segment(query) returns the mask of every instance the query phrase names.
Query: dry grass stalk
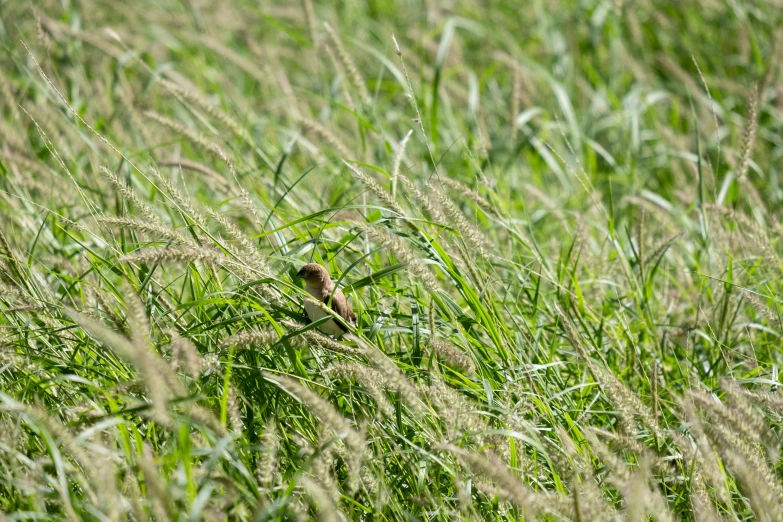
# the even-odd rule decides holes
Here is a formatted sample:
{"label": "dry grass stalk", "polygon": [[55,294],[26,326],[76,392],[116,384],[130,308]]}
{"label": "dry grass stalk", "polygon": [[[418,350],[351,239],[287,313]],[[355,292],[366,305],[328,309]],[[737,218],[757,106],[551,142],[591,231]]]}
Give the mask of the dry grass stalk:
{"label": "dry grass stalk", "polygon": [[[0,129],[0,134],[6,141],[2,154],[5,159],[9,162],[13,169],[19,170],[17,177],[20,185],[37,190],[42,193],[48,193],[58,186],[66,186],[57,176],[52,173],[47,166],[39,161],[36,161],[24,154],[12,151],[6,146],[9,144],[6,138],[7,134]],[[31,171],[30,174],[35,174],[26,176],[22,171]]]}
{"label": "dry grass stalk", "polygon": [[645,266],[650,266],[658,261],[659,258],[663,255],[665,255],[665,253],[682,235],[681,233],[673,236],[667,239],[656,245],[643,261]]}
{"label": "dry grass stalk", "polygon": [[510,103],[511,103],[510,115],[511,123],[511,138],[512,142],[516,142],[518,131],[517,123],[517,118],[520,112],[522,93],[522,82],[521,73],[518,67],[513,67],[513,84]]}
{"label": "dry grass stalk", "polygon": [[134,314],[127,314],[131,333],[134,337],[133,343],[123,336],[113,332],[97,322],[79,314],[72,312],[67,314],[88,333],[97,340],[111,349],[120,356],[133,364],[137,369],[148,391],[150,404],[149,417],[159,424],[168,427],[173,426],[173,422],[167,407],[172,395],[165,378],[161,375],[160,368],[165,365],[152,354],[148,345],[139,346],[137,342],[142,336],[139,331],[143,326],[139,324],[138,319]]}
{"label": "dry grass stalk", "polygon": [[[150,343],[149,324],[140,301],[136,298],[128,298],[129,304],[127,315],[132,337],[132,341],[110,330],[98,322],[78,313],[70,311],[66,314],[90,335],[136,367],[147,390],[151,404],[147,415],[156,422],[169,428],[173,427],[174,422],[168,407],[171,399],[184,396],[188,393],[185,387],[171,368],[160,356],[153,351]],[[186,414],[214,430],[221,435],[226,435],[225,429],[212,414],[197,404],[186,402],[182,406]]]}
{"label": "dry grass stalk", "polygon": [[22,270],[21,265],[17,259],[5,235],[1,229],[0,232],[0,257],[0,269],[4,265],[8,268],[7,272],[10,280],[13,281],[14,278],[19,277],[23,277],[24,272]]}
{"label": "dry grass stalk", "polygon": [[[44,375],[47,371],[40,366],[30,361],[29,358],[19,354],[13,344],[11,344],[11,338],[6,339],[4,338],[0,340],[0,366],[4,366],[8,365],[12,369],[33,374],[39,374]],[[6,308],[3,313],[13,313]]]}
{"label": "dry grass stalk", "polygon": [[438,377],[433,377],[431,385],[424,389],[423,393],[432,403],[438,411],[438,417],[445,427],[448,440],[455,441],[469,435],[477,438],[476,444],[480,447],[487,445],[487,441],[483,433],[490,429],[485,419],[480,415],[476,413],[477,405],[453,388],[449,386]]}
{"label": "dry grass stalk", "polygon": [[560,451],[570,459],[569,466],[561,466],[557,469],[568,469],[573,477],[572,484],[572,491],[573,507],[576,521],[585,520],[607,521],[616,519],[615,509],[604,498],[595,475],[592,462],[586,452],[580,452],[575,443],[564,428],[560,427],[557,430],[559,445],[554,451],[550,453],[550,457],[554,460]]}
{"label": "dry grass stalk", "polygon": [[[739,477],[758,517],[766,513],[770,516],[769,520],[783,520],[783,489],[772,468],[764,458],[759,449],[749,444],[733,431],[733,426],[726,424],[724,419],[713,413],[714,408],[707,406],[708,409],[701,409],[704,416],[703,426],[714,447],[726,463],[729,469]],[[705,406],[703,399],[698,406]],[[697,397],[694,393],[691,397]]]}
{"label": "dry grass stalk", "polygon": [[208,208],[208,213],[223,229],[231,240],[237,242],[237,257],[245,264],[258,274],[264,276],[269,274],[269,266],[266,260],[258,250],[251,239],[238,227],[230,221],[221,213]]}
{"label": "dry grass stalk", "polygon": [[229,420],[232,427],[237,434],[240,435],[244,429],[240,407],[240,400],[239,393],[233,385],[229,385],[229,388],[227,402],[227,411]]}
{"label": "dry grass stalk", "polygon": [[160,161],[157,163],[161,166],[174,167],[178,167],[203,174],[216,183],[224,192],[231,193],[235,192],[234,187],[220,174],[208,167],[200,163],[184,159],[170,159],[172,160]]}
{"label": "dry grass stalk", "polygon": [[749,399],[740,385],[733,381],[725,380],[721,383],[721,388],[726,392],[726,396],[730,401],[726,408],[729,416],[739,431],[743,432],[749,440],[756,440],[766,448],[770,459],[776,463],[780,441],[756,407]]}
{"label": "dry grass stalk", "polygon": [[776,414],[783,417],[783,395],[780,391],[774,392],[762,392],[743,389],[742,392],[752,399]]}
{"label": "dry grass stalk", "polygon": [[316,46],[317,42],[316,19],[313,6],[312,0],[302,0],[302,6],[305,18],[305,20],[309,33],[312,46]]}
{"label": "dry grass stalk", "polygon": [[151,225],[162,226],[161,220],[152,208],[138,196],[134,190],[123,182],[115,173],[102,166],[99,171],[111,182],[124,200],[139,211],[141,214]]}
{"label": "dry grass stalk", "polygon": [[306,325],[290,320],[284,320],[281,324],[292,330],[298,331],[296,335],[288,340],[293,344],[299,346],[308,346],[327,350],[353,356],[360,356],[364,353],[362,349],[358,349],[344,344],[325,335],[313,329],[301,331]]}
{"label": "dry grass stalk", "polygon": [[[710,204],[705,204],[704,208],[710,212],[710,215],[723,216],[734,220],[742,231],[733,232],[729,238],[729,242],[737,248],[748,248],[754,250],[765,258],[765,261],[776,265],[778,257],[774,248],[772,247],[767,230],[754,220],[739,211],[718,205]],[[725,226],[724,222],[719,224],[721,227]]]}
{"label": "dry grass stalk", "polygon": [[353,379],[363,385],[369,395],[375,400],[378,410],[382,412],[385,416],[390,417],[394,416],[394,408],[384,391],[384,387],[390,387],[383,374],[363,364],[350,362],[338,362],[327,368],[324,373],[338,377]]}
{"label": "dry grass stalk", "polygon": [[428,346],[438,355],[453,364],[463,369],[472,374],[475,373],[475,366],[469,355],[452,344],[437,338],[430,338]]}
{"label": "dry grass stalk", "polygon": [[303,487],[312,501],[312,505],[316,508],[318,522],[340,522],[341,518],[338,515],[339,511],[333,500],[334,495],[331,495],[328,489],[320,482],[303,475],[298,481]]}
{"label": "dry grass stalk", "polygon": [[[294,119],[300,118],[302,113],[293,89],[286,73],[285,68],[275,61],[275,66],[264,65],[264,72],[271,78],[276,78],[280,90],[285,100],[287,113],[291,114]],[[265,49],[261,47],[254,42],[249,45],[256,56],[260,58],[268,59],[265,53]]]}
{"label": "dry grass stalk", "polygon": [[4,106],[6,106],[10,114],[13,121],[21,121],[21,116],[15,101],[16,98],[10,83],[1,78],[0,79],[0,98]]}
{"label": "dry grass stalk", "polygon": [[331,25],[325,22],[324,26],[330,45],[334,50],[338,59],[346,71],[358,93],[363,104],[367,105],[370,101],[370,96],[364,81],[351,57],[345,49],[339,37]]}
{"label": "dry grass stalk", "polygon": [[189,376],[194,379],[198,379],[201,375],[202,362],[201,357],[195,345],[189,339],[179,336],[175,332],[170,346],[173,357],[178,367],[182,367]]}
{"label": "dry grass stalk", "polygon": [[388,249],[399,261],[407,264],[408,271],[413,278],[420,281],[429,291],[434,293],[438,292],[438,286],[437,279],[422,262],[418,260],[414,252],[402,241],[385,230],[370,224],[358,222],[354,224],[358,228],[370,238],[378,243],[380,247]]}
{"label": "dry grass stalk", "polygon": [[264,373],[266,379],[276,384],[297,398],[317,416],[321,422],[339,436],[344,438],[345,443],[350,453],[351,458],[346,460],[350,482],[358,483],[367,449],[364,437],[357,431],[353,429],[349,423],[331,404],[309,388],[292,379],[279,375],[272,376]]}
{"label": "dry grass stalk", "polygon": [[757,313],[768,321],[770,325],[776,325],[779,329],[783,328],[783,324],[779,315],[776,311],[759,298],[758,294],[746,288],[740,288],[744,298]]}
{"label": "dry grass stalk", "polygon": [[459,181],[446,176],[442,176],[439,181],[453,190],[457,192],[465,198],[473,203],[486,213],[491,215],[495,215],[495,212],[490,204],[481,194]]}
{"label": "dry grass stalk", "polygon": [[600,364],[591,358],[579,334],[571,321],[559,307],[557,313],[564,328],[581,358],[586,364],[595,379],[601,386],[616,409],[623,428],[631,436],[635,431],[634,426],[636,417],[661,440],[665,441],[666,437],[655,417],[634,392],[623,383],[613,374],[605,369],[605,363]]}
{"label": "dry grass stalk", "polygon": [[323,423],[334,431],[337,435],[345,437],[346,443],[352,450],[365,452],[365,442],[359,433],[353,429],[349,423],[331,404],[309,388],[292,379],[279,375],[265,374],[265,378],[273,382],[298,399],[312,411]]}
{"label": "dry grass stalk", "polygon": [[499,494],[523,511],[526,517],[533,519],[545,513],[567,515],[571,510],[571,504],[568,499],[552,495],[548,495],[536,492],[531,489],[517,478],[497,457],[490,453],[475,453],[447,444],[440,446],[440,448],[454,454],[473,470],[478,472],[495,482],[499,488]]}
{"label": "dry grass stalk", "polygon": [[270,80],[265,75],[263,70],[259,68],[257,64],[247,59],[231,49],[218,40],[209,36],[202,36],[201,41],[216,53],[223,57],[246,73],[260,84],[264,85]]}
{"label": "dry grass stalk", "polygon": [[488,129],[486,119],[482,111],[479,111],[477,119],[477,132],[479,140],[479,153],[483,156],[487,156],[488,152],[493,149],[493,144],[491,140],[491,135]]}
{"label": "dry grass stalk", "polygon": [[136,521],[140,521],[148,518],[140,502],[142,495],[141,491],[139,487],[138,480],[133,474],[127,473],[122,494],[128,501],[130,504],[131,512]]}
{"label": "dry grass stalk", "polygon": [[694,480],[693,484],[693,488],[691,492],[691,503],[693,507],[694,522],[724,522],[724,518],[721,517],[714,505],[705,487],[701,484],[699,480]]}
{"label": "dry grass stalk", "polygon": [[770,484],[764,474],[759,472],[745,457],[743,453],[734,451],[727,446],[722,453],[729,467],[738,477],[744,486],[742,490],[747,496],[752,509],[760,522],[774,522],[783,520],[783,512],[780,495],[772,494],[772,490],[768,488]]}
{"label": "dry grass stalk", "polygon": [[348,87],[348,83],[346,79],[347,74],[344,67],[340,62],[331,45],[327,45],[325,48],[326,53],[334,68],[339,74],[340,87],[343,98],[345,101],[345,105],[352,111],[356,111],[356,107]]}
{"label": "dry grass stalk", "polygon": [[[737,411],[719,404],[711,398],[699,392],[692,392],[688,395],[700,409],[704,418],[704,430],[713,441],[713,445],[722,457],[726,458],[728,451],[732,454],[732,458],[741,455],[745,463],[749,463],[756,474],[763,479],[760,483],[767,489],[771,497],[777,499],[777,505],[783,506],[783,486],[777,478],[772,465],[765,457],[760,435],[755,433],[744,424],[745,419]],[[757,486],[754,480],[752,488]]]}
{"label": "dry grass stalk", "polygon": [[311,465],[310,474],[323,486],[327,493],[331,494],[332,504],[337,505],[340,501],[340,488],[335,476],[334,470],[337,447],[340,443],[331,436],[328,428],[322,427],[317,442],[313,445],[312,449],[314,456]]}
{"label": "dry grass stalk", "polygon": [[150,503],[152,512],[156,520],[163,521],[171,520],[169,513],[173,512],[172,507],[173,503],[166,484],[163,479],[160,471],[154,463],[151,449],[145,444],[143,448],[142,455],[136,462],[139,469],[144,475],[144,483],[147,497]]}
{"label": "dry grass stalk", "polygon": [[261,487],[274,487],[277,483],[277,479],[276,475],[280,437],[274,418],[270,418],[267,422],[264,432],[263,442],[264,452],[260,457],[261,461],[260,465],[256,468],[255,473],[256,479]]}
{"label": "dry grass stalk", "polygon": [[743,141],[740,156],[739,163],[736,170],[736,178],[738,183],[748,194],[753,206],[760,210],[762,215],[767,215],[766,206],[761,196],[756,188],[750,181],[747,175],[751,157],[755,144],[758,125],[758,110],[759,96],[758,85],[754,85],[749,99],[746,117],[746,123],[743,135]]}
{"label": "dry grass stalk", "polygon": [[654,514],[660,522],[673,522],[673,516],[664,497],[656,490],[651,489],[648,484],[650,479],[650,470],[652,457],[644,449],[640,454],[640,466],[634,474],[629,470],[627,463],[610,449],[596,430],[589,429],[582,432],[588,441],[590,448],[603,463],[612,470],[609,480],[620,492],[625,501],[628,520],[640,521],[645,520],[649,514]]}
{"label": "dry grass stalk", "polygon": [[341,157],[348,158],[352,156],[350,149],[334,134],[330,130],[320,123],[312,119],[300,116],[296,116],[295,119],[304,131],[313,133],[316,136],[337,151]]}
{"label": "dry grass stalk", "polygon": [[[157,249],[153,249],[124,256],[120,258],[120,262],[129,262],[143,264],[152,264],[170,262],[177,262],[188,263],[203,262],[218,265],[229,265],[233,270],[240,266],[221,252],[205,248],[191,248],[173,247],[175,248]],[[240,275],[247,275],[253,277],[250,273],[239,271]],[[239,267],[244,271],[245,267]]]}
{"label": "dry grass stalk", "polygon": [[181,101],[186,101],[194,105],[205,112],[228,128],[236,135],[250,144],[253,140],[245,128],[231,116],[224,111],[219,107],[214,105],[203,98],[200,93],[194,92],[168,80],[160,79],[159,82],[170,92]]}
{"label": "dry grass stalk", "polygon": [[371,177],[344,160],[343,163],[353,172],[355,177],[386,206],[386,208],[393,211],[400,216],[404,216],[405,212],[391,193],[387,192],[384,188]]}
{"label": "dry grass stalk", "polygon": [[432,221],[440,225],[445,226],[449,221],[447,217],[438,206],[437,206],[410,180],[405,176],[399,173],[398,178],[406,189],[422,207],[430,217]]}
{"label": "dry grass stalk", "polygon": [[386,381],[390,387],[398,392],[403,400],[412,410],[418,414],[425,414],[426,411],[421,402],[421,396],[417,389],[413,386],[409,380],[389,357],[376,347],[369,344],[354,334],[349,334],[345,337],[355,342],[358,345],[362,352],[376,367],[383,374]]}
{"label": "dry grass stalk", "polygon": [[691,424],[691,435],[701,456],[697,460],[700,469],[698,470],[703,478],[709,481],[717,498],[726,503],[730,503],[730,493],[726,490],[725,483],[725,477],[719,462],[706,434],[701,418],[695,405],[692,400],[682,399],[681,405],[686,418]]}
{"label": "dry grass stalk", "polygon": [[748,102],[746,118],[746,122],[743,134],[743,142],[740,151],[740,160],[737,166],[736,178],[740,184],[745,183],[747,179],[747,173],[751,155],[755,144],[757,128],[758,128],[758,105],[759,97],[758,86],[754,85]]}
{"label": "dry grass stalk", "polygon": [[421,131],[431,159],[433,164],[437,165],[431,149],[427,143],[428,138],[425,130],[422,117],[416,99],[411,81],[400,46],[394,34],[392,34],[392,38],[395,48],[395,52],[399,58],[402,69],[408,85],[409,91],[406,95],[409,98],[417,116],[414,121],[418,124]]}
{"label": "dry grass stalk", "polygon": [[414,130],[410,129],[400,142],[398,146],[398,149],[394,156],[391,174],[391,192],[392,198],[396,198],[396,192],[397,182],[402,162],[407,144]]}
{"label": "dry grass stalk", "polygon": [[[747,412],[744,408],[738,408],[733,404],[723,404],[711,396],[695,390],[691,390],[688,397],[697,405],[704,415],[708,415],[714,419],[718,419],[725,428],[730,430],[732,438],[738,441],[742,441],[744,445],[760,459],[764,453],[760,451],[765,440],[774,439],[762,418],[749,407]],[[780,493],[783,499],[783,488]]]}
{"label": "dry grass stalk", "polygon": [[455,203],[443,192],[434,188],[430,184],[425,184],[428,192],[434,194],[440,205],[445,211],[448,218],[448,223],[456,228],[467,245],[485,259],[488,259],[488,252],[491,248],[484,236],[482,232],[478,230],[476,226],[469,222]]}
{"label": "dry grass stalk", "polygon": [[119,90],[119,100],[124,107],[125,111],[128,115],[131,124],[135,127],[138,132],[143,144],[148,145],[155,143],[149,129],[145,124],[141,113],[138,108],[130,87],[126,85],[126,87]]}
{"label": "dry grass stalk", "polygon": [[[456,246],[458,259],[461,261],[461,266],[469,275],[475,288],[480,288],[484,286],[484,281],[477,269],[475,259],[471,254],[466,245],[462,243],[457,243]],[[483,293],[484,298],[488,298],[487,294]]]}
{"label": "dry grass stalk", "polygon": [[259,345],[266,346],[277,343],[280,339],[279,335],[273,330],[267,330],[251,329],[236,333],[227,339],[222,343],[222,347],[226,349],[230,347],[250,347]]}
{"label": "dry grass stalk", "polygon": [[168,179],[163,176],[156,168],[152,168],[152,172],[156,180],[163,188],[170,199],[181,213],[189,220],[193,222],[204,231],[208,231],[206,216],[199,210],[194,205],[189,195],[184,194]]}
{"label": "dry grass stalk", "polygon": [[193,247],[197,247],[194,241],[159,223],[142,219],[131,217],[102,216],[97,219],[103,223],[121,228],[144,233],[173,242]]}
{"label": "dry grass stalk", "polygon": [[172,131],[183,136],[195,146],[216,156],[219,157],[217,153],[211,145],[211,140],[205,136],[184,126],[180,123],[155,112],[150,110],[143,112],[144,116],[171,130]]}
{"label": "dry grass stalk", "polygon": [[642,522],[648,520],[648,516],[652,514],[658,522],[674,522],[674,516],[670,510],[666,499],[656,490],[651,489],[648,485],[651,477],[651,465],[649,459],[642,459],[638,469],[632,476],[630,484],[626,483],[625,490],[627,509],[626,513],[628,521],[637,521]]}
{"label": "dry grass stalk", "polygon": [[[130,333],[130,337],[136,357],[129,360],[139,369],[152,401],[153,418],[163,418],[170,423],[168,402],[174,398],[186,396],[187,390],[183,383],[169,365],[154,351],[151,327],[144,304],[134,289],[126,288],[125,294],[126,310]],[[193,413],[198,407],[190,403],[186,408]],[[204,412],[197,412],[202,417]]]}
{"label": "dry grass stalk", "polygon": [[102,486],[101,482],[102,476],[96,465],[96,461],[64,425],[40,407],[19,403],[8,398],[3,401],[3,409],[7,411],[13,411],[23,415],[30,424],[37,425],[50,433],[55,441],[66,450],[81,468],[88,481],[80,481],[92,503],[98,504],[98,492]]}
{"label": "dry grass stalk", "polygon": [[[244,235],[222,216],[213,213],[219,222],[229,233],[232,237],[236,236],[241,242],[241,250],[255,265],[249,266],[227,255],[219,250],[197,246],[191,241],[186,248],[175,248],[143,253],[122,257],[125,261],[148,262],[181,261],[202,261],[220,265],[230,266],[237,275],[246,280],[258,279],[258,275],[265,275],[266,263],[255,250]],[[163,177],[157,170],[153,169],[153,174],[166,190],[170,198],[177,206],[179,210],[203,230],[207,231],[206,217],[194,207],[189,197],[184,195],[168,180]],[[220,245],[230,252],[230,248],[225,245]],[[252,249],[252,256],[247,250]]]}

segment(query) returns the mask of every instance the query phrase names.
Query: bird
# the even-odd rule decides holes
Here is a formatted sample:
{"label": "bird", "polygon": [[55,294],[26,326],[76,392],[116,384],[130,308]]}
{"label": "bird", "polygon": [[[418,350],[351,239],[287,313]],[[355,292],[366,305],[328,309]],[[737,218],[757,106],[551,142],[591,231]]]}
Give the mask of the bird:
{"label": "bird", "polygon": [[[316,300],[328,306],[331,304],[331,309],[349,324],[356,324],[356,316],[341,289],[336,289],[328,271],[318,263],[308,263],[299,270],[295,277],[305,281],[305,291]],[[322,332],[332,336],[339,337],[347,332],[347,328],[339,322],[331,319],[318,326]],[[306,300],[304,304],[305,311],[311,322],[315,322],[329,315],[327,311],[316,304]]]}

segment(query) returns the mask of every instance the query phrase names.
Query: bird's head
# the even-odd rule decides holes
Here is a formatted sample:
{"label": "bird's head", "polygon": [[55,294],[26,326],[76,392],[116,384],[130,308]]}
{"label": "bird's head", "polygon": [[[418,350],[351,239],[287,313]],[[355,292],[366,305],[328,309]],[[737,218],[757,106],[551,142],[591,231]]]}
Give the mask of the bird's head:
{"label": "bird's head", "polygon": [[304,280],[311,285],[320,285],[325,283],[330,280],[330,276],[327,270],[319,264],[315,263],[310,263],[303,266],[296,275],[296,277]]}

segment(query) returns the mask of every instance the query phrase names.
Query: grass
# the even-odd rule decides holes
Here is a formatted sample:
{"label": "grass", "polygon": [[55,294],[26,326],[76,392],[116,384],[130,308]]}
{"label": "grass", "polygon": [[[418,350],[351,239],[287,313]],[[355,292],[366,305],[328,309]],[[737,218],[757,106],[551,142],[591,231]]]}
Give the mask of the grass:
{"label": "grass", "polygon": [[[783,280],[781,250],[783,95],[781,68],[783,14],[778,0],[719,2],[531,2],[358,2],[339,4],[246,2],[0,2],[0,134],[0,511],[3,519],[130,520],[628,520],[783,520],[783,483],[779,461],[783,404],[780,385]],[[341,339],[329,339],[303,320],[304,290],[292,276],[306,261],[326,265],[358,313],[359,326]]]}

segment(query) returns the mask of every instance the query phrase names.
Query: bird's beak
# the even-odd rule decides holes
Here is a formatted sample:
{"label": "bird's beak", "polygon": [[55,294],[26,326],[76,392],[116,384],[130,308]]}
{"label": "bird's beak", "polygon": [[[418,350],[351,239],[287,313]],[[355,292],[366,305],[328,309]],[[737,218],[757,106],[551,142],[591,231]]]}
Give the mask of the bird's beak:
{"label": "bird's beak", "polygon": [[304,272],[305,271],[301,270],[296,274],[295,278],[300,279],[304,278]]}

